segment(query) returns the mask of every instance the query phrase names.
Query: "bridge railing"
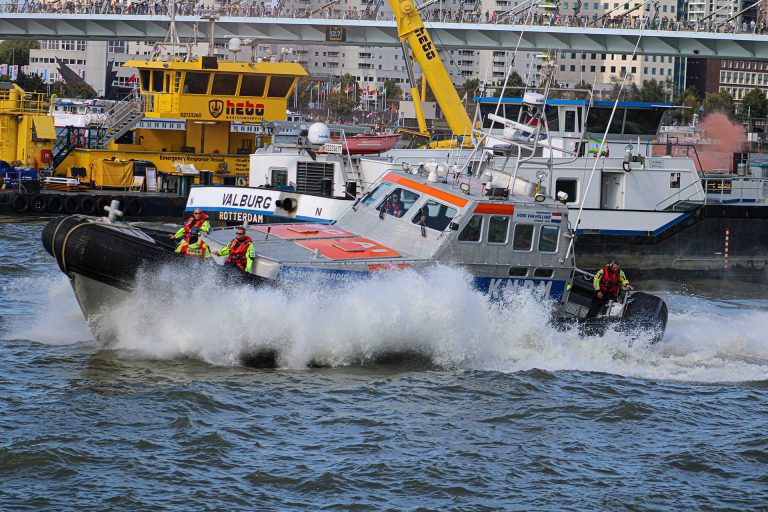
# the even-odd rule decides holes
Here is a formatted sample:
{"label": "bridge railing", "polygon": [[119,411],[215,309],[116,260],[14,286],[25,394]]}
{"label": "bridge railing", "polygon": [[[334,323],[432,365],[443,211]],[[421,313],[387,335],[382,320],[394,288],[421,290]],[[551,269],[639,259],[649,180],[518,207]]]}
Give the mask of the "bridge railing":
{"label": "bridge railing", "polygon": [[[731,21],[724,23],[713,19],[703,22],[666,16],[656,16],[646,22],[645,16],[620,15],[609,17],[583,15],[557,10],[550,12],[499,13],[495,10],[482,11],[478,9],[424,9],[421,15],[425,22],[534,26],[611,28],[616,29],[641,29],[645,23],[646,30],[768,34],[768,22]],[[168,16],[167,3],[135,1],[126,3],[116,1],[108,2],[44,2],[11,0],[0,5],[0,13],[101,15]],[[256,5],[240,2],[221,5],[214,11],[222,17],[268,18],[291,19],[335,19],[342,20],[393,21],[392,15],[372,8],[360,9],[351,7],[347,8],[331,5],[319,12],[305,8],[291,8],[266,5]],[[176,16],[203,16],[212,12],[204,4],[187,1],[177,2]]]}

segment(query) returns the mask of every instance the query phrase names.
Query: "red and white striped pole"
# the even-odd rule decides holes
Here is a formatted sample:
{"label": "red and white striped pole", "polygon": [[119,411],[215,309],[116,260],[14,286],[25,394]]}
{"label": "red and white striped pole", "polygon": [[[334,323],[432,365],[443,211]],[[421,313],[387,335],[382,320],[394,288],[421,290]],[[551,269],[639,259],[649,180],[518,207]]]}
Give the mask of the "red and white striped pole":
{"label": "red and white striped pole", "polygon": [[730,233],[729,227],[726,227],[725,232],[725,236],[724,257],[724,264],[726,268],[728,267],[729,249],[729,231]]}

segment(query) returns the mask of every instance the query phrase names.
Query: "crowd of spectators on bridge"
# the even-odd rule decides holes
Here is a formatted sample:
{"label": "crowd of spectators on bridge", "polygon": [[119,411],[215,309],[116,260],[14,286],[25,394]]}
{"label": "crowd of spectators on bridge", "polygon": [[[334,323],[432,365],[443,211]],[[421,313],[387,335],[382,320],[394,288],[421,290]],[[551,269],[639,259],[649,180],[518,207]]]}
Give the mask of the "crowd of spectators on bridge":
{"label": "crowd of spectators on bridge", "polygon": [[[721,22],[711,18],[703,22],[683,20],[665,16],[608,15],[589,15],[564,13],[556,7],[537,10],[501,11],[426,9],[420,13],[425,22],[460,23],[472,23],[572,27],[586,27],[620,29],[640,29],[644,27],[650,30],[719,32],[768,34],[768,22],[742,21],[732,20]],[[140,0],[112,0],[107,4],[100,0],[11,0],[0,5],[0,13],[106,14],[147,15],[168,15],[168,2]],[[278,7],[270,2],[226,1],[218,5],[214,12],[226,17],[305,18],[352,20],[389,20],[392,16],[374,8],[359,9],[355,6],[344,9],[332,4],[316,9]],[[204,16],[212,12],[207,3],[183,0],[175,3],[176,14],[180,16]]]}

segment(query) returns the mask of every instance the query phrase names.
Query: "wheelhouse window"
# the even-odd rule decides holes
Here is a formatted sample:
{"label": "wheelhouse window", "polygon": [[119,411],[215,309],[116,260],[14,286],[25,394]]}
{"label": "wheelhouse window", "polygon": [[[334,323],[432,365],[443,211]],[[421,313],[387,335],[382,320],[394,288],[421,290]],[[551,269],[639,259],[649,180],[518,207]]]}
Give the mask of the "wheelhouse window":
{"label": "wheelhouse window", "polygon": [[488,243],[503,244],[507,242],[509,222],[509,216],[493,216],[489,218],[488,237]]}
{"label": "wheelhouse window", "polygon": [[391,187],[388,183],[381,183],[368,195],[362,200],[363,205],[368,206],[378,202],[382,198],[386,195]]}
{"label": "wheelhouse window", "polygon": [[397,218],[403,217],[418,199],[420,195],[403,188],[397,188],[391,192],[377,208],[379,211]]}
{"label": "wheelhouse window", "polygon": [[242,77],[240,92],[240,96],[260,97],[264,95],[264,93],[266,82],[266,76],[258,75],[247,75],[247,74]]}
{"label": "wheelhouse window", "polygon": [[163,87],[164,83],[163,78],[163,71],[152,71],[152,92],[163,92]]}
{"label": "wheelhouse window", "polygon": [[482,229],[483,215],[473,215],[473,216],[458,235],[458,240],[465,242],[476,242],[480,241]]}
{"label": "wheelhouse window", "polygon": [[140,86],[142,91],[148,91],[150,86],[150,70],[140,70],[139,73]]}
{"label": "wheelhouse window", "polygon": [[528,224],[517,224],[514,229],[513,250],[518,251],[530,251],[532,248],[534,229],[534,225]]}
{"label": "wheelhouse window", "polygon": [[270,80],[268,95],[270,97],[278,97],[283,98],[287,96],[294,81],[294,77],[290,76],[286,77],[280,76],[272,76]]}
{"label": "wheelhouse window", "polygon": [[422,225],[428,228],[440,231],[445,230],[448,225],[457,213],[456,209],[429,199],[419,210],[412,219],[412,223]]}
{"label": "wheelhouse window", "polygon": [[205,73],[187,72],[184,81],[183,93],[192,94],[207,94],[209,81],[210,81],[210,73]]}
{"label": "wheelhouse window", "polygon": [[568,196],[567,203],[573,203],[578,201],[578,180],[574,178],[558,178],[555,183],[555,198],[557,193],[561,191],[565,192]]}
{"label": "wheelhouse window", "polygon": [[542,226],[540,232],[538,247],[538,251],[544,253],[555,253],[557,249],[559,237],[559,227],[555,226]]}
{"label": "wheelhouse window", "polygon": [[215,73],[213,80],[213,84],[211,90],[211,95],[223,95],[234,96],[236,93],[238,79],[239,75],[227,73]]}

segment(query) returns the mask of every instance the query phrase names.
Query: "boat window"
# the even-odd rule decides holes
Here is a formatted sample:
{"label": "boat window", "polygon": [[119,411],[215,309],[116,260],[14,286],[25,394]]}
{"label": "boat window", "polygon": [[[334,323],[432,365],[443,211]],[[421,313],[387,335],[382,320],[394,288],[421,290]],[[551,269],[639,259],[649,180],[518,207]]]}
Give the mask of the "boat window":
{"label": "boat window", "polygon": [[482,226],[483,215],[474,215],[458,235],[458,240],[468,242],[476,242],[480,241]]}
{"label": "boat window", "polygon": [[216,73],[213,78],[213,84],[211,90],[211,95],[223,95],[234,96],[236,92],[239,75],[227,73]]}
{"label": "boat window", "polygon": [[520,251],[530,251],[532,247],[533,236],[534,232],[534,225],[528,224],[517,224],[514,231],[513,250]]}
{"label": "boat window", "polygon": [[140,70],[139,74],[140,82],[140,86],[142,91],[148,91],[150,84],[150,70]]}
{"label": "boat window", "polygon": [[390,185],[387,183],[381,183],[369,194],[362,200],[363,205],[369,206],[377,202],[386,195],[390,188]]}
{"label": "boat window", "polygon": [[[587,117],[587,131],[601,134],[605,133],[611,114],[612,108],[600,107],[591,107]],[[618,134],[622,133],[622,127],[625,109],[620,108],[616,110],[609,132],[611,134]]]}
{"label": "boat window", "polygon": [[397,188],[391,192],[377,208],[380,211],[389,215],[400,218],[409,210],[418,199],[420,195],[402,188]]}
{"label": "boat window", "polygon": [[659,128],[664,111],[661,109],[627,109],[625,124],[623,133],[633,135],[655,135]]}
{"label": "boat window", "polygon": [[507,242],[509,220],[509,216],[491,216],[489,221],[488,236],[487,238],[489,243],[503,244]]}
{"label": "boat window", "polygon": [[287,186],[288,182],[288,172],[286,168],[272,168],[271,171],[271,182],[270,182],[273,187],[283,186]]}
{"label": "boat window", "polygon": [[534,270],[533,277],[536,278],[552,278],[554,274],[554,269],[552,268],[538,268]]}
{"label": "boat window", "polygon": [[152,71],[152,89],[150,89],[154,92],[163,92],[163,71]]}
{"label": "boat window", "polygon": [[428,228],[439,231],[443,231],[457,214],[456,209],[429,199],[421,208],[412,219],[412,223],[423,225]]}
{"label": "boat window", "polygon": [[270,97],[278,97],[283,98],[287,96],[294,81],[294,77],[290,76],[272,76],[270,80],[268,95]]}
{"label": "boat window", "polygon": [[557,178],[555,185],[555,198],[558,192],[563,191],[568,195],[567,203],[573,203],[578,201],[578,180],[574,178]]}
{"label": "boat window", "polygon": [[565,113],[564,132],[576,132],[576,112],[572,110],[567,110]]}
{"label": "boat window", "polygon": [[250,96],[259,97],[263,96],[266,83],[266,77],[261,75],[244,75],[242,79],[240,93],[241,96]]}
{"label": "boat window", "polygon": [[526,277],[528,272],[528,268],[526,267],[509,267],[508,272],[508,276],[511,277]]}
{"label": "boat window", "polygon": [[210,81],[210,73],[205,73],[187,72],[185,76],[183,91],[183,93],[190,94],[207,94],[209,81]]}
{"label": "boat window", "polygon": [[544,253],[555,253],[557,249],[559,237],[559,227],[555,226],[545,226],[547,225],[541,227],[538,246],[538,251]]}

